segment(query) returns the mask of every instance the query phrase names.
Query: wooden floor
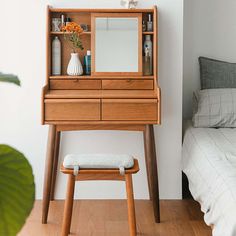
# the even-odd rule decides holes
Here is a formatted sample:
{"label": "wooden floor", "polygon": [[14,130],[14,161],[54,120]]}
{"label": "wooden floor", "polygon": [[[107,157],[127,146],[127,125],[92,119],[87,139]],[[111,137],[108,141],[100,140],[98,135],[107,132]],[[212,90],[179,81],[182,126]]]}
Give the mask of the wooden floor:
{"label": "wooden floor", "polygon": [[[197,203],[191,200],[173,201],[161,201],[161,224],[155,224],[151,205],[150,201],[143,200],[139,200],[135,201],[136,207],[137,227],[138,235],[143,236],[211,236],[211,229],[204,224],[203,220],[203,216]],[[125,200],[101,200],[103,201],[86,200],[82,201],[75,201],[72,222],[71,235],[86,236],[129,236],[127,218],[127,208]],[[49,220],[47,225],[41,225],[41,201],[36,201],[35,206],[26,224],[18,236],[60,236],[60,232],[63,212],[63,207],[64,201],[55,201],[51,203],[49,215]]]}

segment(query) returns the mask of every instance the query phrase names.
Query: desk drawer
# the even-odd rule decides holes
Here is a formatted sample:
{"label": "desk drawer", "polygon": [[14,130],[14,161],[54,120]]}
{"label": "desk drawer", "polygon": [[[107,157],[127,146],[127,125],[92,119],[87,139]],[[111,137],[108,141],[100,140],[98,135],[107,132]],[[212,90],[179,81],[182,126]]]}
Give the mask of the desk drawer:
{"label": "desk drawer", "polygon": [[79,89],[89,89],[87,90],[96,89],[101,89],[101,80],[81,80],[77,79],[71,80],[71,79],[69,80],[50,80],[50,89],[59,90],[66,89],[64,90],[74,89],[72,90]]}
{"label": "desk drawer", "polygon": [[103,80],[102,83],[102,89],[115,89],[113,90],[118,89],[128,89],[126,90],[133,89],[137,90],[140,89],[153,89],[153,80],[137,80],[131,79],[129,80]]}
{"label": "desk drawer", "polygon": [[100,99],[46,99],[45,102],[45,119],[46,121],[50,121],[54,120],[56,121],[61,120],[59,121],[76,120],[100,120]]}
{"label": "desk drawer", "polygon": [[103,99],[102,102],[102,120],[108,121],[111,120],[130,121],[134,120],[139,121],[148,121],[157,120],[157,113],[158,115],[157,108],[157,99]]}

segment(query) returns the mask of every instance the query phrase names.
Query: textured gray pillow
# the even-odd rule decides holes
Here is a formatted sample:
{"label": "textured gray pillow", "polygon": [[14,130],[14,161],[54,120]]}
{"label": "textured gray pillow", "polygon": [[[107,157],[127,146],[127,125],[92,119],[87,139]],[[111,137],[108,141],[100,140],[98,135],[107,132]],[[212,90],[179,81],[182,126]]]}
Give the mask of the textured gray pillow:
{"label": "textured gray pillow", "polygon": [[225,88],[227,89],[209,89],[201,90],[195,93],[195,98],[197,102],[197,106],[194,114],[193,115],[193,123],[194,127],[236,127],[236,89]]}
{"label": "textured gray pillow", "polygon": [[204,57],[199,57],[200,71],[201,89],[225,88],[236,88],[236,63],[231,63],[212,59]]}

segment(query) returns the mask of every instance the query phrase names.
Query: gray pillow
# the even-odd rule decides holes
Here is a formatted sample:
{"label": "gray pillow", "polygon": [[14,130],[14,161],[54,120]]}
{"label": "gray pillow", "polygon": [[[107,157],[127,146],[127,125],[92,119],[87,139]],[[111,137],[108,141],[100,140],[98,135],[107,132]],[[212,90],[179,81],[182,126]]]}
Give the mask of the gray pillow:
{"label": "gray pillow", "polygon": [[236,127],[236,89],[224,88],[226,89],[209,89],[201,90],[197,91],[194,95],[197,103],[197,106],[194,112],[193,117],[193,123],[194,127]]}
{"label": "gray pillow", "polygon": [[236,88],[236,63],[231,63],[212,59],[204,57],[199,57],[200,71],[201,89],[225,88]]}

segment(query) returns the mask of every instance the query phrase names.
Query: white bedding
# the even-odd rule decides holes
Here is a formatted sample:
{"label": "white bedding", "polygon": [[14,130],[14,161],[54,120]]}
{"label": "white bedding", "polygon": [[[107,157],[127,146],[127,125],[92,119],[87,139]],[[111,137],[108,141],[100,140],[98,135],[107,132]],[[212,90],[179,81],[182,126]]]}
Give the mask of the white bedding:
{"label": "white bedding", "polygon": [[195,200],[196,200],[201,204],[201,208],[204,213],[204,219],[207,224],[214,226],[213,232],[213,236],[236,236],[236,128],[221,128],[217,129],[213,128],[193,128],[191,122],[189,121],[186,128],[183,145],[183,172],[188,176],[190,190]]}

